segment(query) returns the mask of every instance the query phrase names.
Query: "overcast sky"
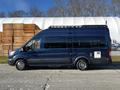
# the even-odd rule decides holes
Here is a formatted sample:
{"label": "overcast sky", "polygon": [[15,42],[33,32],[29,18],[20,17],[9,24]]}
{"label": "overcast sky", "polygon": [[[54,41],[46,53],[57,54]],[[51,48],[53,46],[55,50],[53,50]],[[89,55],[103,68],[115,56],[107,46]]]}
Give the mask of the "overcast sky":
{"label": "overcast sky", "polygon": [[28,10],[32,7],[36,7],[41,9],[41,10],[45,11],[53,5],[53,0],[0,0],[0,13],[2,11],[7,12],[15,10],[23,10],[27,11]]}

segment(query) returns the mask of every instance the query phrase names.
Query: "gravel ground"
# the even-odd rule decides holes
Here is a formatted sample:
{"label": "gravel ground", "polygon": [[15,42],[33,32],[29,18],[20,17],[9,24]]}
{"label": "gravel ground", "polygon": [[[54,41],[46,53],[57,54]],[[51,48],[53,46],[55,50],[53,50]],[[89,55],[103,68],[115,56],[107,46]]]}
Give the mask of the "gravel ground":
{"label": "gravel ground", "polygon": [[0,67],[0,90],[119,90],[120,88],[120,65],[119,63],[109,66],[105,66],[95,67],[89,70],[85,71],[80,71],[75,69],[69,68],[42,68],[33,69],[29,70],[21,71],[16,70],[16,68],[8,65],[6,64],[1,64]]}

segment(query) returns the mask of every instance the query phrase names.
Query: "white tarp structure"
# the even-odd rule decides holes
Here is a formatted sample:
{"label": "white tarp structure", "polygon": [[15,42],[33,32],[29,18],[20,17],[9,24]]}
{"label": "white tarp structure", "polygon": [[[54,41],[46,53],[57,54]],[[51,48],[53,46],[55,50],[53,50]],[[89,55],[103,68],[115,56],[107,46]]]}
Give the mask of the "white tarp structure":
{"label": "white tarp structure", "polygon": [[110,31],[110,33],[112,40],[115,40],[120,43],[120,18],[118,17],[33,17],[29,18],[25,17],[27,18],[0,18],[0,32],[4,31],[3,30],[3,24],[8,23],[19,23],[30,24],[34,24],[38,25],[39,28],[43,30],[48,28],[50,26],[70,26],[73,25],[71,26],[89,25],[106,25],[106,21]]}

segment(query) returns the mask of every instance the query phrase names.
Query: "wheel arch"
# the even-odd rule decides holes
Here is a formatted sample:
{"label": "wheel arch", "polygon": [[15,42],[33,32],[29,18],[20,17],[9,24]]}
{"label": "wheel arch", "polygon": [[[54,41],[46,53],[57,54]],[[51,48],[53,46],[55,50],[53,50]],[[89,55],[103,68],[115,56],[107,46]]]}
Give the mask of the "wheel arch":
{"label": "wheel arch", "polygon": [[22,58],[17,58],[14,63],[15,65],[17,61],[20,60],[20,59],[25,61],[25,63],[27,63],[26,59]]}
{"label": "wheel arch", "polygon": [[90,62],[88,58],[84,56],[79,56],[75,58],[74,65],[76,65],[76,64],[80,59],[84,59],[89,65],[90,63]]}

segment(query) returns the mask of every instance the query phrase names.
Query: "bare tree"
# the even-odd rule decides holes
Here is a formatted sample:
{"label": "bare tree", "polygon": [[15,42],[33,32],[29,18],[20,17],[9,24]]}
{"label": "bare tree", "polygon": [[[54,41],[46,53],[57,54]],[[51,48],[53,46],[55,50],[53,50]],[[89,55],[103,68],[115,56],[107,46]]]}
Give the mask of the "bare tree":
{"label": "bare tree", "polygon": [[107,14],[107,4],[106,2],[105,4],[106,0],[54,0],[55,5],[53,7],[48,10],[48,17],[49,15],[52,16],[70,16],[74,17],[85,16],[106,16]]}
{"label": "bare tree", "polygon": [[44,13],[39,9],[35,7],[32,7],[30,10],[29,14],[31,15],[29,16],[35,17],[39,17],[44,16]]}
{"label": "bare tree", "polygon": [[112,0],[112,4],[111,11],[113,16],[120,16],[120,0]]}
{"label": "bare tree", "polygon": [[[108,15],[116,16],[120,16],[120,7],[119,9],[120,4],[120,0],[112,0],[112,3],[111,4],[109,3],[105,0],[54,0],[54,3],[52,7],[48,9],[48,11],[47,12],[43,11],[42,12],[39,8],[35,7],[32,7],[29,12],[26,12],[22,10],[19,10],[12,12],[9,13],[8,16],[13,17],[26,17],[24,16],[37,17],[45,16],[56,17],[68,17],[66,16],[72,17],[87,16],[110,16]],[[4,13],[0,14],[0,16],[3,17],[4,17]]]}
{"label": "bare tree", "polygon": [[84,2],[81,1],[83,0],[80,0],[81,2],[80,1],[81,5],[81,9],[82,7],[81,12],[82,16],[104,16],[108,15],[106,14],[107,10],[107,3],[104,3],[107,1],[103,0],[84,0]]}
{"label": "bare tree", "polygon": [[68,16],[67,11],[66,7],[67,9],[67,4],[68,0],[54,0],[54,6],[48,10],[48,13],[47,11],[48,16],[55,16],[58,17],[56,16],[63,17]]}
{"label": "bare tree", "polygon": [[68,10],[69,16],[80,16],[81,14],[81,8],[82,10],[81,5],[81,4],[80,0],[69,0],[68,5]]}
{"label": "bare tree", "polygon": [[8,13],[8,16],[11,17],[23,17],[27,16],[27,13],[25,11],[21,10],[16,10],[18,11],[15,11]]}

